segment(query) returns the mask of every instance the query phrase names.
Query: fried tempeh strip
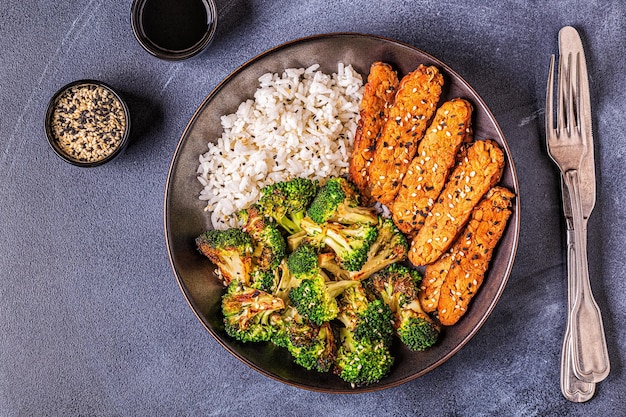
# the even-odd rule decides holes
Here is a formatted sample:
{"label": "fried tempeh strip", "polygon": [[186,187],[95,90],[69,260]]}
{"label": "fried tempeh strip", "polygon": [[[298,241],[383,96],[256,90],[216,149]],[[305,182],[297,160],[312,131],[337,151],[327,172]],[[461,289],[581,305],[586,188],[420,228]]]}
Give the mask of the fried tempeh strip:
{"label": "fried tempeh strip", "polygon": [[[496,186],[489,191],[485,197],[473,211],[470,221],[449,252],[449,257],[452,261],[441,287],[437,310],[439,319],[442,325],[450,326],[456,323],[465,313],[471,300],[481,286],[495,247],[501,238],[511,213],[510,207],[515,194],[509,190],[503,187]],[[425,269],[442,269],[438,261]],[[448,261],[442,258],[442,262],[447,264]]]}
{"label": "fried tempeh strip", "polygon": [[369,168],[370,180],[370,195],[377,201],[383,204],[390,204],[395,197],[411,161],[416,153],[418,143],[421,139],[428,124],[434,113],[441,94],[443,83],[443,77],[437,68],[433,66],[420,65],[417,69],[402,78],[387,120],[377,142],[373,160]]}
{"label": "fried tempeh strip", "polygon": [[454,259],[450,256],[450,252],[447,252],[434,263],[427,266],[424,272],[424,276],[421,282],[419,297],[420,303],[425,311],[429,313],[436,311],[438,306],[441,288],[452,265]]}
{"label": "fried tempeh strip", "polygon": [[495,141],[489,140],[480,140],[472,143],[460,163],[456,165],[439,197],[436,202],[430,201],[432,206],[423,226],[413,238],[408,256],[410,261],[415,265],[427,265],[436,261],[452,244],[454,239],[468,220],[472,210],[489,189],[499,181],[504,167],[504,154]]}
{"label": "fried tempeh strip", "polygon": [[369,166],[372,162],[377,140],[387,119],[389,111],[398,87],[399,82],[397,72],[388,64],[380,62],[373,62],[364,89],[363,96],[360,106],[360,116],[357,124],[352,153],[349,164],[349,174],[351,181],[356,185],[365,203],[369,198]]}
{"label": "fried tempeh strip", "polygon": [[444,186],[449,173],[455,163],[457,153],[461,145],[471,139],[471,126],[472,106],[467,100],[456,98],[442,104],[437,111],[433,120],[419,144],[417,154],[410,164],[401,186],[391,208],[393,219],[399,229],[406,234],[414,234],[421,228],[430,209],[428,202],[437,199]]}

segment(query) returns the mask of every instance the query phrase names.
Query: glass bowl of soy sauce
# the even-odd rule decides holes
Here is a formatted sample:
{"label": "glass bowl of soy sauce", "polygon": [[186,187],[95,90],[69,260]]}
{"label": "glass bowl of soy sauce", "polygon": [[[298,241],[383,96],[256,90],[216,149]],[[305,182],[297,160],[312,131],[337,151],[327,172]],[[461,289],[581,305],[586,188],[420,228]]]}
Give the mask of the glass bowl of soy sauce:
{"label": "glass bowl of soy sauce", "polygon": [[217,24],[217,10],[214,0],[134,0],[131,7],[131,21],[134,34],[138,41],[146,51],[159,58],[166,60],[175,61],[187,59],[196,55],[206,48],[212,41],[215,35]]}

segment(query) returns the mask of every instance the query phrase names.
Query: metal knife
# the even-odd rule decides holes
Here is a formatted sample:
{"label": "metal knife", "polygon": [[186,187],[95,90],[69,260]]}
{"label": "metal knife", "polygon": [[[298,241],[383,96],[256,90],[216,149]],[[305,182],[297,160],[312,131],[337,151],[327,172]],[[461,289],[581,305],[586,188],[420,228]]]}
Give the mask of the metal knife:
{"label": "metal knife", "polygon": [[[575,274],[574,278],[576,282],[573,287],[574,293],[572,309],[567,321],[571,323],[570,329],[573,369],[576,376],[581,380],[587,382],[599,382],[606,378],[610,370],[610,365],[605,335],[600,311],[593,297],[588,279],[582,279]],[[580,72],[572,75],[580,78],[580,106],[578,115],[587,150],[579,169],[580,187],[584,223],[583,237],[587,232],[587,221],[595,205],[596,197],[596,187],[593,144],[591,109],[588,77],[584,51],[579,34],[573,27],[567,26],[559,30],[559,52],[562,57],[570,54],[580,60]],[[586,239],[582,242],[576,242],[580,250],[586,250]]]}

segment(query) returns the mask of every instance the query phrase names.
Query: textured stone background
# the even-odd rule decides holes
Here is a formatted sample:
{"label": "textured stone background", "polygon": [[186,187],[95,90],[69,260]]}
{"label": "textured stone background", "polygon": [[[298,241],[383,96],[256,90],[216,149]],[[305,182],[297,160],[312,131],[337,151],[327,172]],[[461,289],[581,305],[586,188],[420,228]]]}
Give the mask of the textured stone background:
{"label": "textured stone background", "polygon": [[[220,26],[213,46],[195,59],[180,63],[163,62],[149,55],[135,42],[130,25],[130,1],[86,0],[82,1],[4,0],[0,6],[0,405],[1,416],[84,415],[258,415],[342,416],[425,415],[460,416],[574,416],[621,415],[626,407],[626,382],[623,364],[626,359],[626,313],[623,240],[626,188],[624,162],[625,100],[622,86],[626,75],[626,6],[621,0],[603,1],[444,0],[412,1],[310,0],[306,1],[218,0]],[[478,91],[489,105],[509,141],[521,184],[522,226],[516,262],[506,290],[488,321],[464,349],[437,370],[402,386],[376,393],[338,396],[314,393],[287,386],[260,375],[229,355],[200,325],[183,299],[168,262],[163,235],[163,194],[169,162],[185,125],[205,96],[236,67],[270,47],[304,36],[335,31],[364,32],[393,38],[413,45],[448,63]],[[565,322],[565,271],[557,171],[546,155],[543,136],[544,94],[549,55],[556,51],[557,31],[566,24],[579,28],[587,48],[596,138],[598,203],[589,224],[590,269],[594,293],[603,312],[613,370],[589,403],[578,405],[567,402],[559,391],[560,348]],[[63,84],[82,78],[97,78],[118,88],[132,107],[133,139],[124,156],[98,169],[80,170],[62,162],[48,149],[43,130],[44,109],[52,94]]]}

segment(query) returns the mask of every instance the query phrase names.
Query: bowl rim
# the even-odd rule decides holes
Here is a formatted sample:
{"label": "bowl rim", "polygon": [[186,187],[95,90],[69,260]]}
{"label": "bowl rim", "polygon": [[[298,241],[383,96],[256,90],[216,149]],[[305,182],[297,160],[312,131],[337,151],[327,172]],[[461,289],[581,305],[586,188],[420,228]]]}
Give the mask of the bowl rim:
{"label": "bowl rim", "polygon": [[[471,85],[458,73],[447,64],[436,57],[410,44],[389,37],[355,32],[331,32],[298,38],[280,44],[262,52],[251,58],[236,68],[214,87],[198,106],[189,120],[180,137],[172,157],[166,180],[164,199],[164,231],[167,254],[177,283],[188,305],[200,323],[218,343],[229,353],[252,369],[276,381],[295,387],[315,392],[335,394],[356,394],[379,391],[399,386],[418,378],[432,371],[447,361],[465,346],[478,332],[490,316],[502,295],[512,271],[518,248],[521,224],[521,209],[519,180],[510,148],[501,127],[485,101]],[[516,196],[513,205],[513,217],[507,226],[512,236],[508,258],[504,267],[500,284],[494,290],[495,296],[488,302],[484,313],[473,328],[461,339],[457,345],[430,365],[415,373],[393,382],[386,382],[358,388],[330,389],[312,386],[289,380],[264,369],[236,351],[222,340],[199,313],[189,291],[185,286],[176,262],[170,237],[170,219],[168,215],[171,202],[171,185],[174,180],[174,173],[184,145],[184,140],[207,105],[229,82],[249,66],[266,56],[301,43],[334,37],[344,38],[355,37],[364,37],[392,43],[411,49],[430,59],[462,81],[481,103],[486,117],[492,123],[495,130],[503,140],[500,144],[504,149],[507,159],[506,167],[510,174]]]}
{"label": "bowl rim", "polygon": [[[79,79],[71,82],[63,86],[52,96],[48,103],[45,115],[44,124],[44,129],[48,143],[56,155],[64,161],[75,166],[88,168],[102,165],[116,158],[126,147],[129,141],[131,124],[130,111],[126,102],[113,87],[106,83],[98,80],[90,79]],[[87,162],[76,160],[63,151],[56,142],[55,137],[50,125],[50,120],[58,98],[66,91],[74,87],[84,85],[95,85],[103,88],[110,92],[121,104],[125,118],[125,125],[124,132],[120,141],[115,150],[105,158],[99,160]]]}
{"label": "bowl rim", "polygon": [[199,41],[190,47],[182,50],[170,50],[159,46],[150,39],[145,32],[141,19],[144,7],[149,0],[133,0],[131,7],[131,24],[134,36],[140,45],[149,53],[157,58],[169,61],[178,61],[187,59],[196,56],[211,44],[215,36],[217,28],[218,20],[217,6],[214,0],[201,0],[205,7],[208,15],[211,19],[208,26],[207,30]]}

